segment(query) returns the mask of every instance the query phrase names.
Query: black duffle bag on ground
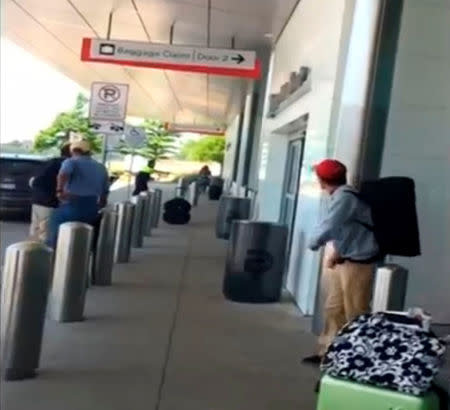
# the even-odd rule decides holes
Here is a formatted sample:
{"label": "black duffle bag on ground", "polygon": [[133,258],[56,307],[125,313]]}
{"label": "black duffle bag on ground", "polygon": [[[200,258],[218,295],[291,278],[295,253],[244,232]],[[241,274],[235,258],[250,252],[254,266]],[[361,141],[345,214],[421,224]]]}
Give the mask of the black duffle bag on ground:
{"label": "black duffle bag on ground", "polygon": [[385,313],[363,315],[346,325],[339,333],[326,353],[321,368],[324,373],[330,376],[390,389],[404,393],[419,396],[430,390],[434,378],[440,369],[445,351],[445,345],[431,332],[424,330],[419,322],[406,316]]}
{"label": "black duffle bag on ground", "polygon": [[187,213],[191,212],[191,204],[186,200],[182,198],[175,198],[173,199],[168,201],[164,203],[164,209],[166,212],[169,211],[181,211]]}
{"label": "black duffle bag on ground", "polygon": [[191,206],[189,202],[181,198],[177,198],[167,201],[164,205],[164,210],[163,219],[167,224],[181,225],[189,223],[191,218],[190,214]]}

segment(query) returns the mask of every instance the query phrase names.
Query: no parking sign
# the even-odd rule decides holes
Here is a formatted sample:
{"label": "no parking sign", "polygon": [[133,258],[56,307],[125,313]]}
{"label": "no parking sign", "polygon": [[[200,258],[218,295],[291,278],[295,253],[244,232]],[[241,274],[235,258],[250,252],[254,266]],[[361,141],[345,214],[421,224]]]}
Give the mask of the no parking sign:
{"label": "no parking sign", "polygon": [[112,134],[123,133],[124,129],[124,122],[127,112],[127,107],[129,87],[127,84],[123,84],[100,82],[93,82],[91,88],[91,92],[89,116],[91,127],[95,132],[106,134]]}

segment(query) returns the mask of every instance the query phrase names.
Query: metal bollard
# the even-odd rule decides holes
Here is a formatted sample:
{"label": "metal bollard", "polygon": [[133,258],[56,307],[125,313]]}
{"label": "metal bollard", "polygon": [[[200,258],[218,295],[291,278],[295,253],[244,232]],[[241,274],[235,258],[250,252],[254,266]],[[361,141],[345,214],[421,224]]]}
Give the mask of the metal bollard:
{"label": "metal bollard", "polygon": [[114,259],[116,263],[128,263],[130,259],[132,229],[135,207],[136,206],[129,201],[117,204],[116,209],[118,216],[114,254]]}
{"label": "metal bollard", "polygon": [[160,189],[156,188],[152,191],[154,191],[154,197],[152,209],[152,225],[153,229],[158,227],[160,218],[162,201],[162,190]]}
{"label": "metal bollard", "polygon": [[49,318],[59,322],[71,322],[82,321],[84,318],[84,309],[89,269],[89,260],[93,237],[93,228],[86,224],[78,222],[70,222],[61,225],[59,232],[53,276],[53,282],[50,294],[50,299],[48,313]]}
{"label": "metal bollard", "polygon": [[199,193],[198,185],[196,181],[195,181],[191,183],[189,187],[189,201],[191,205],[191,206],[195,207],[198,205]]}
{"label": "metal bollard", "polygon": [[52,258],[53,251],[39,242],[19,242],[8,247],[6,252],[1,299],[1,347],[2,375],[5,380],[20,380],[35,377],[39,363],[49,286],[51,280]]}
{"label": "metal bollard", "polygon": [[99,286],[108,286],[112,284],[112,273],[114,262],[114,253],[118,216],[117,212],[110,209],[105,209],[102,213],[98,241],[95,253],[94,265],[92,279],[92,284]]}
{"label": "metal bollard", "polygon": [[151,236],[153,220],[153,211],[154,199],[155,199],[153,191],[148,191],[145,195],[144,197],[145,201],[143,220],[143,233],[145,237],[149,237]]}
{"label": "metal bollard", "polygon": [[401,266],[392,264],[377,268],[372,303],[372,311],[376,312],[392,310],[395,311],[404,311],[408,277],[408,271]]}
{"label": "metal bollard", "polygon": [[143,248],[143,220],[145,205],[145,198],[140,195],[136,197],[136,205],[133,220],[132,229],[131,246],[134,248]]}

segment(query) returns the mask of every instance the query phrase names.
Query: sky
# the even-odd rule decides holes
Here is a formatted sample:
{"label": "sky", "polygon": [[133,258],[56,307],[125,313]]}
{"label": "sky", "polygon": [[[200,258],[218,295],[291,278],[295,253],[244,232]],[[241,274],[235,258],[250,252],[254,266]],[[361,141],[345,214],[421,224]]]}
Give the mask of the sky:
{"label": "sky", "polygon": [[[35,57],[6,38],[1,36],[1,44],[0,69],[1,73],[0,84],[0,142],[5,143],[13,141],[32,141],[39,131],[49,126],[57,114],[73,108],[78,92],[83,92],[88,95],[87,91],[83,89],[76,83],[49,65]],[[180,145],[190,139],[198,139],[199,135],[186,133],[177,141]],[[134,125],[139,125],[141,118],[128,117],[127,122]]]}
{"label": "sky", "polygon": [[68,110],[74,105],[77,93],[83,90],[80,86],[50,66],[41,61],[6,38],[2,36],[1,44],[0,115],[0,141],[3,143],[15,140],[32,140],[39,131],[47,127],[58,113]]}

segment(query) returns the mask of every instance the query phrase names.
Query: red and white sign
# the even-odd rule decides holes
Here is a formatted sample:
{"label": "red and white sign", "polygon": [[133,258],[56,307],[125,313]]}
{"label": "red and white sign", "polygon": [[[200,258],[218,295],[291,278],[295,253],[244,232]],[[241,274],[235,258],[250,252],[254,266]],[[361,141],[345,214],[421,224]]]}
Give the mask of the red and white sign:
{"label": "red and white sign", "polygon": [[248,51],[229,49],[202,48],[157,44],[146,42],[125,41],[84,38],[82,46],[81,59],[83,61],[162,69],[183,71],[258,79],[261,75],[261,65],[254,51]]}
{"label": "red and white sign", "polygon": [[192,133],[204,135],[223,136],[225,135],[225,130],[223,127],[219,127],[199,126],[187,124],[181,124],[165,123],[166,130],[172,133]]}

